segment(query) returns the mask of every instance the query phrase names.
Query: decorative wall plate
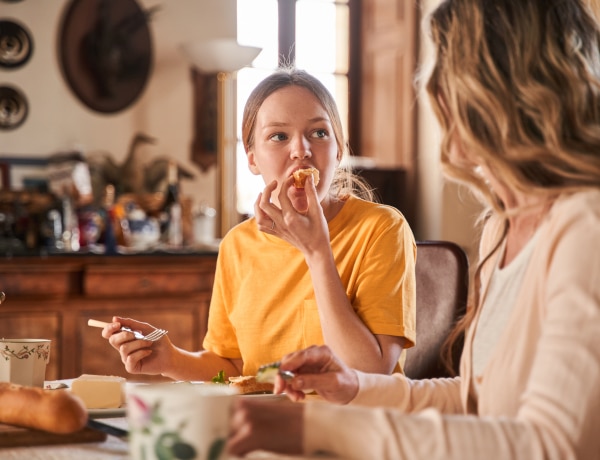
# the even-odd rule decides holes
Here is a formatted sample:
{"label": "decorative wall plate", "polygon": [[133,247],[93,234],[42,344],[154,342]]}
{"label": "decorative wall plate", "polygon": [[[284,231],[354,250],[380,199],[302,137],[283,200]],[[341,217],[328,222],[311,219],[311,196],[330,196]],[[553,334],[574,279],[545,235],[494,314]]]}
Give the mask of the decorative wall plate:
{"label": "decorative wall plate", "polygon": [[148,22],[156,7],[145,11],[141,9],[135,0],[71,0],[65,9],[60,30],[59,56],[62,70],[67,83],[78,98],[92,110],[105,113],[114,113],[129,107],[142,94],[150,74],[152,63],[152,45]]}
{"label": "decorative wall plate", "polygon": [[27,117],[28,113],[28,106],[27,99],[21,91],[11,86],[5,85],[0,86],[0,130],[8,130],[15,129],[23,123]]}
{"label": "decorative wall plate", "polygon": [[0,20],[0,67],[9,68],[15,68],[24,65],[29,59],[33,51],[33,44],[30,33],[20,24],[13,20]]}

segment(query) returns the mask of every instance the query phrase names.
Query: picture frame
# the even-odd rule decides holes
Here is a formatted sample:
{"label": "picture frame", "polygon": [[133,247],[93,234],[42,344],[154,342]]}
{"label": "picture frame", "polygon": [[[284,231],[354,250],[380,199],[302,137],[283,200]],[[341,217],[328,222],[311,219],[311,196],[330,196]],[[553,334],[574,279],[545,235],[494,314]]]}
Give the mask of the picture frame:
{"label": "picture frame", "polygon": [[48,158],[39,156],[27,156],[21,157],[5,155],[0,155],[0,190],[11,190],[15,191],[28,190],[32,190],[43,191],[47,190],[47,174]]}

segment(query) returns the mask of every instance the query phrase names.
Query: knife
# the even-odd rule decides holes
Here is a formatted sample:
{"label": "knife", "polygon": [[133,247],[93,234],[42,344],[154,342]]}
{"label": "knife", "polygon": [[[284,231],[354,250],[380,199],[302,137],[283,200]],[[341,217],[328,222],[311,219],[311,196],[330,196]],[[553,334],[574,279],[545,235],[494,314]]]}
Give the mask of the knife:
{"label": "knife", "polygon": [[129,434],[127,430],[116,427],[99,421],[95,419],[90,418],[87,423],[87,427],[104,432],[105,433],[116,437],[123,440],[127,440]]}

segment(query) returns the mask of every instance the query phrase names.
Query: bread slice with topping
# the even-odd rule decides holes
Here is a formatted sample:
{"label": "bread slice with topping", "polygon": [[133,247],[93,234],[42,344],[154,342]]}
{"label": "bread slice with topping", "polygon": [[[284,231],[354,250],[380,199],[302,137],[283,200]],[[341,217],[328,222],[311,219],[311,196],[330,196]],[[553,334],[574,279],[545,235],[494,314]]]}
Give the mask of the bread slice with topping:
{"label": "bread slice with topping", "polygon": [[238,376],[236,377],[229,377],[229,384],[234,387],[238,390],[240,394],[259,394],[272,393],[275,386],[271,383],[265,382],[262,383],[257,381],[255,376]]}

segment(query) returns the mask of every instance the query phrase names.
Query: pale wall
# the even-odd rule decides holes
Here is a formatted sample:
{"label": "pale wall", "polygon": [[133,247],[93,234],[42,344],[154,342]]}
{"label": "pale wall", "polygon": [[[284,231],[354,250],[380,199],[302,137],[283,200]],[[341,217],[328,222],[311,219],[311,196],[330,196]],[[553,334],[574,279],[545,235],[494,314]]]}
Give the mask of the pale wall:
{"label": "pale wall", "polygon": [[[214,169],[205,174],[188,162],[190,143],[192,139],[192,90],[189,78],[189,66],[177,48],[183,41],[213,37],[236,37],[236,0],[160,0],[162,8],[152,20],[151,26],[155,47],[155,67],[144,94],[132,107],[116,115],[105,115],[92,112],[79,102],[66,85],[59,68],[56,46],[59,21],[68,0],[26,1],[15,3],[0,3],[0,17],[13,17],[26,25],[32,33],[35,44],[34,55],[24,67],[13,71],[0,71],[0,82],[17,84],[29,98],[30,114],[24,125],[13,131],[0,131],[0,154],[23,155],[43,155],[80,146],[87,151],[104,150],[113,154],[118,161],[124,158],[133,133],[141,130],[159,139],[158,145],[147,148],[149,156],[167,154],[176,158],[196,172],[197,180],[183,183],[185,193],[215,206],[216,175]],[[421,223],[418,232],[422,238],[452,240],[465,247],[470,254],[474,253],[476,242],[473,226],[474,216],[478,209],[469,198],[461,198],[454,184],[444,184],[439,165],[439,130],[425,98],[420,97],[418,114],[419,218]],[[427,40],[422,40],[422,61],[426,60],[430,53]],[[424,12],[429,11],[439,0],[424,0]],[[140,4],[147,8],[158,3],[154,0],[140,0]]]}
{"label": "pale wall", "polygon": [[[419,94],[418,123],[418,171],[419,193],[418,216],[419,226],[418,233],[423,239],[448,240],[456,242],[466,250],[471,260],[475,260],[478,242],[477,233],[474,229],[475,220],[481,208],[474,200],[465,189],[443,179],[439,158],[440,130],[425,94]],[[422,67],[426,68],[430,63],[432,52],[429,40],[421,26],[422,33],[420,62]],[[440,0],[423,0],[423,22],[428,12],[438,4]]]}
{"label": "pale wall", "polygon": [[197,201],[205,200],[214,207],[216,176],[215,169],[203,174],[194,164],[188,161],[192,136],[192,90],[190,76],[190,67],[177,47],[185,41],[209,38],[236,37],[236,0],[137,0],[141,7],[146,8],[159,4],[161,8],[153,17],[150,24],[154,47],[154,68],[143,95],[130,107],[119,113],[107,115],[93,112],[81,103],[67,86],[60,72],[56,43],[61,16],[70,2],[66,0],[47,0],[10,3],[0,2],[0,17],[15,19],[27,27],[33,36],[34,54],[23,67],[10,71],[0,70],[0,83],[14,84],[24,92],[29,102],[29,116],[23,125],[13,131],[0,131],[0,155],[23,156],[42,156],[79,147],[88,152],[100,150],[110,152],[118,162],[124,159],[131,139],[136,132],[141,131],[158,139],[157,145],[145,147],[148,157],[168,155],[174,158],[196,173],[196,180],[182,183],[183,192],[194,197]]}

